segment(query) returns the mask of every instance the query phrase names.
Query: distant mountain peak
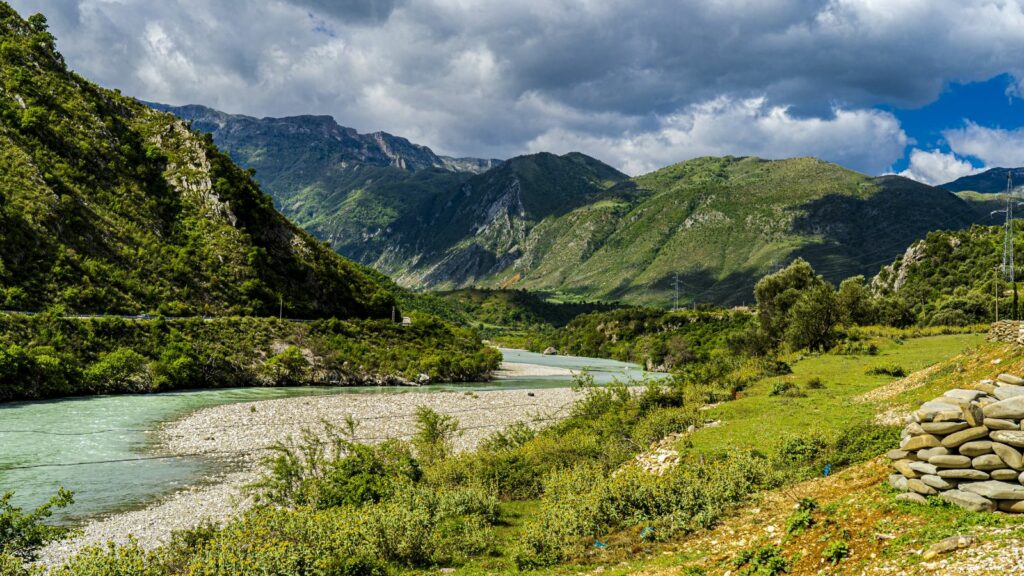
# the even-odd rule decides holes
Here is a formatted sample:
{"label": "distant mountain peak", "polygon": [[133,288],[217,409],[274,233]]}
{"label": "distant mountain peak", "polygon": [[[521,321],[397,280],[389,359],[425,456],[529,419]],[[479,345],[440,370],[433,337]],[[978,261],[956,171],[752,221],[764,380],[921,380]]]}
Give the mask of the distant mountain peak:
{"label": "distant mountain peak", "polygon": [[[501,163],[498,159],[454,158],[436,155],[429,147],[413,143],[405,138],[381,131],[361,134],[353,128],[342,126],[330,115],[306,115],[256,118],[251,116],[232,114],[195,104],[176,106],[146,102],[150,107],[173,114],[192,123],[195,129],[212,134],[217,142],[238,161],[245,163],[248,158],[235,156],[241,147],[250,148],[256,142],[265,152],[274,152],[277,146],[305,147],[315,155],[327,155],[337,161],[357,162],[377,166],[388,166],[408,171],[436,169],[458,172],[481,173]],[[299,142],[293,140],[295,134],[304,134],[307,138]]]}
{"label": "distant mountain peak", "polygon": [[1007,181],[1007,175],[1012,174],[1015,188],[1024,184],[1024,167],[1011,168],[995,167],[976,174],[962,177],[940,186],[940,187],[953,192],[966,192],[970,191],[982,193],[1002,193],[1006,191]]}

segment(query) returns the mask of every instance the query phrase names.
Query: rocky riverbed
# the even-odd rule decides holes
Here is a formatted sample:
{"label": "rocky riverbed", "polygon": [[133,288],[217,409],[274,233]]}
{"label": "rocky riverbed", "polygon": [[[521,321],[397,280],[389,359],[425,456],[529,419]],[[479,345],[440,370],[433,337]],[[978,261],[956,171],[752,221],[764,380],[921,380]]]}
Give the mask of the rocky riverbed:
{"label": "rocky riverbed", "polygon": [[576,395],[570,388],[429,392],[419,391],[303,397],[225,405],[200,410],[163,426],[159,433],[157,453],[163,455],[190,455],[214,459],[221,464],[221,473],[202,484],[188,488],[143,509],[115,514],[84,525],[81,537],[52,545],[43,552],[42,563],[58,563],[85,546],[112,541],[124,544],[132,536],[144,547],[152,547],[165,542],[173,531],[194,527],[206,522],[223,522],[250,505],[241,488],[258,476],[261,460],[274,443],[296,437],[306,428],[323,435],[325,423],[340,426],[349,415],[359,422],[356,436],[366,442],[377,442],[390,438],[407,438],[415,431],[414,412],[421,405],[458,418],[462,432],[456,441],[456,450],[472,450],[483,438],[512,423],[523,422],[543,426],[565,416]]}

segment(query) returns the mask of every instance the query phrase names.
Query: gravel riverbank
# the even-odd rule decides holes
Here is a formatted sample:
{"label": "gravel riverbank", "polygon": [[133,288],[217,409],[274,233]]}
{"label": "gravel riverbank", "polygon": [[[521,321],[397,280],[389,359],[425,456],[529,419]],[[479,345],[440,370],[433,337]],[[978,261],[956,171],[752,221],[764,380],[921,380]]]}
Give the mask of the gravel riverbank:
{"label": "gravel riverbank", "polygon": [[43,551],[42,563],[56,564],[85,546],[112,541],[124,544],[133,535],[143,547],[152,547],[166,541],[172,531],[195,527],[206,521],[222,522],[249,506],[240,489],[257,476],[261,459],[273,443],[298,436],[304,428],[322,432],[324,422],[340,426],[348,415],[358,420],[357,437],[367,442],[409,437],[414,431],[414,413],[417,406],[424,405],[458,418],[463,433],[455,442],[458,450],[472,449],[486,436],[514,422],[533,422],[540,427],[565,416],[576,395],[570,388],[428,392],[408,391],[292,398],[226,405],[203,409],[161,427],[158,453],[173,455],[204,455],[225,462],[222,475],[174,494],[142,510],[115,514],[87,524],[78,538],[52,545]]}

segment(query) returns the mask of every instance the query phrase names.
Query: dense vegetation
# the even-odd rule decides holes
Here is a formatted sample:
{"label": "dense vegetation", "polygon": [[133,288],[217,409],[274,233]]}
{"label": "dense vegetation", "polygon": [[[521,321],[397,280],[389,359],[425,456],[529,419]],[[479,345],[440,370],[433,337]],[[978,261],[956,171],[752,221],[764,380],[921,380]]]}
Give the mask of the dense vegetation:
{"label": "dense vegetation", "polygon": [[500,353],[483,345],[475,333],[418,313],[409,327],[382,320],[320,320],[307,323],[288,322],[270,318],[163,319],[139,320],[112,318],[79,319],[48,315],[0,315],[0,401],[91,394],[155,392],[178,389],[248,386],[390,384],[484,380],[500,361]]}
{"label": "dense vegetation", "polygon": [[[999,296],[998,306],[1001,319],[1019,317],[1019,309],[1015,315],[1016,287],[1004,279],[1001,273],[1003,233],[1002,226],[975,226],[963,231],[935,231],[912,246],[892,264],[882,269],[872,283],[873,290],[885,300],[896,303],[908,311],[908,319],[923,325],[964,325],[995,320],[997,293]],[[1015,222],[1014,234],[1016,245],[1021,246],[1024,239],[1020,222]]]}
{"label": "dense vegetation", "polygon": [[708,311],[682,311],[672,312],[651,308],[625,308],[581,315],[553,333],[537,335],[524,341],[532,351],[541,351],[551,346],[563,354],[608,358],[638,363],[650,370],[668,371],[681,368],[684,364],[708,361],[715,351],[725,349],[728,337],[746,326],[752,318],[748,312]]}
{"label": "dense vegetation", "polygon": [[0,2],[0,175],[0,308],[37,311],[56,304],[74,312],[159,313],[170,315],[276,315],[281,304],[289,317],[389,317],[394,299],[359,266],[345,260],[279,215],[249,175],[216,149],[211,140],[187,129],[181,121],[91,83],[68,70],[41,15],[24,21],[6,3]]}
{"label": "dense vegetation", "polygon": [[[253,486],[259,506],[223,527],[204,527],[177,535],[170,544],[149,552],[134,545],[90,548],[53,573],[81,576],[201,574],[246,575],[381,574],[398,571],[476,564],[489,572],[542,567],[580,557],[593,547],[594,539],[621,533],[631,540],[641,531],[640,545],[645,546],[717,524],[726,512],[754,492],[814,475],[824,461],[846,464],[859,461],[893,440],[891,431],[858,429],[855,433],[818,437],[797,456],[786,452],[738,450],[711,458],[697,458],[662,475],[652,475],[626,463],[649,442],[698,421],[700,394],[689,396],[682,384],[648,385],[642,392],[630,392],[624,385],[598,389],[580,381],[584,394],[568,419],[538,432],[525,425],[515,425],[489,438],[475,452],[453,455],[450,445],[458,428],[454,419],[424,409],[419,412],[419,431],[411,441],[390,441],[373,447],[353,443],[357,422],[330,433],[327,439],[314,436],[278,447],[265,477]],[[503,529],[507,512],[532,500],[530,518],[513,530]],[[20,574],[14,563],[7,574]]]}

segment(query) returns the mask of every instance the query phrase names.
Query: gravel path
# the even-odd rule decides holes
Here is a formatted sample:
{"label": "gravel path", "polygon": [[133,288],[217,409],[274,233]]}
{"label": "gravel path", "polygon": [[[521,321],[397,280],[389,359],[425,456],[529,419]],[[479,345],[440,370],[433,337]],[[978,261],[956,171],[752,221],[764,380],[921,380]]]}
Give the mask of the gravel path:
{"label": "gravel path", "polygon": [[267,454],[266,448],[279,441],[298,436],[304,428],[322,432],[324,422],[340,426],[350,414],[358,421],[357,438],[370,443],[390,438],[408,438],[414,430],[414,413],[417,406],[424,405],[458,419],[463,433],[456,441],[456,450],[471,450],[485,437],[514,422],[526,422],[541,426],[565,416],[576,395],[569,387],[525,390],[498,390],[467,392],[400,392],[377,394],[341,394],[332,396],[302,397],[226,405],[203,409],[162,427],[160,453],[203,455],[223,460],[226,464],[222,475],[174,494],[142,510],[120,513],[96,520],[85,526],[81,537],[52,545],[43,551],[41,563],[57,564],[85,546],[111,541],[122,543],[133,535],[143,547],[153,547],[166,541],[172,531],[194,527],[206,521],[220,522],[228,519],[249,506],[249,501],[241,495],[241,488],[258,476],[260,458]]}

